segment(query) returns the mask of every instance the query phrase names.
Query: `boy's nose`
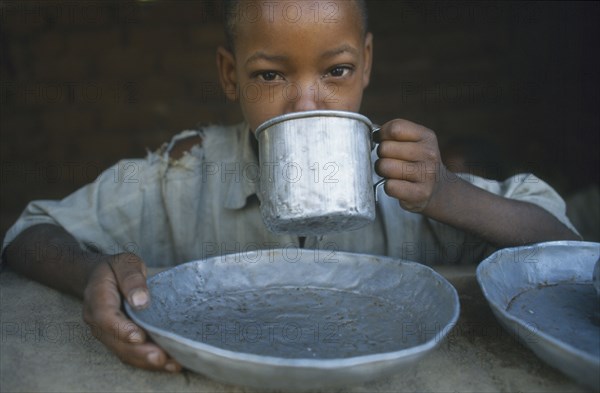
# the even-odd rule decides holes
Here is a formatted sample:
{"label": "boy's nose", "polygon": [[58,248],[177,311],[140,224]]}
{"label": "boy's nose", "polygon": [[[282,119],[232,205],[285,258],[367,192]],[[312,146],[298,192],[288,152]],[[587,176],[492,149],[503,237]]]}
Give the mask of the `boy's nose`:
{"label": "boy's nose", "polygon": [[287,85],[285,98],[288,102],[287,106],[290,112],[297,112],[321,109],[324,109],[323,104],[323,100],[320,99],[319,94],[319,87],[318,82],[311,82],[307,83],[298,83]]}

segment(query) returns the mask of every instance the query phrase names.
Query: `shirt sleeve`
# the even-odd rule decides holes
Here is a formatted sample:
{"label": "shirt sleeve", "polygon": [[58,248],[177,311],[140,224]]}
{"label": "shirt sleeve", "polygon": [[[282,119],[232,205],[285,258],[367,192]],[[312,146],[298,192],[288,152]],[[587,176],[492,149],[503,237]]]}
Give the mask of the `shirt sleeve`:
{"label": "shirt sleeve", "polygon": [[[496,250],[494,246],[471,234],[416,213],[407,212],[400,207],[397,200],[384,194],[380,202],[384,217],[386,236],[388,240],[387,251],[389,255],[430,265],[438,265],[443,264],[452,265],[477,263]],[[567,217],[565,203],[558,193],[547,184],[532,174],[519,174],[500,182],[483,178],[468,174],[458,174],[461,178],[478,187],[500,196],[516,200],[532,203],[543,208],[572,230],[577,232]]]}
{"label": "shirt sleeve", "polygon": [[562,223],[577,234],[577,231],[568,218],[566,212],[566,204],[562,198],[552,187],[542,180],[532,174],[517,174],[501,182],[486,179],[476,176],[468,174],[459,174],[459,176],[474,185],[495,194],[511,199],[532,203],[544,209],[554,216]]}
{"label": "shirt sleeve", "polygon": [[[85,186],[61,200],[38,200],[29,203],[17,221],[6,233],[2,246],[2,252],[23,230],[38,224],[53,224],[62,227],[74,237],[83,249],[109,254],[124,252],[132,252],[140,256],[148,266],[170,266],[176,258],[176,252],[170,229],[171,219],[165,201],[165,193],[176,185],[176,190],[185,186],[192,187],[202,184],[198,179],[199,171],[187,168],[197,159],[194,155],[202,156],[202,150],[192,150],[192,154],[185,154],[181,160],[170,160],[169,152],[176,142],[194,135],[201,135],[195,130],[188,130],[175,135],[169,144],[165,144],[159,151],[149,153],[145,159],[130,159],[122,160],[106,170],[92,183]],[[175,202],[180,201],[179,195],[175,195]]]}
{"label": "shirt sleeve", "polygon": [[[60,226],[76,238],[82,248],[99,252],[112,254],[127,251],[143,254],[143,250],[147,248],[145,235],[152,231],[152,227],[143,227],[149,224],[145,218],[145,211],[149,203],[160,202],[160,190],[157,181],[161,167],[160,163],[150,159],[140,159],[122,160],[106,170],[92,183],[87,185],[61,200],[39,200],[30,202],[17,221],[8,231],[3,242],[2,251],[24,230],[38,224],[52,224]],[[154,203],[157,207],[153,212],[153,226],[160,225],[161,216],[160,203]]]}

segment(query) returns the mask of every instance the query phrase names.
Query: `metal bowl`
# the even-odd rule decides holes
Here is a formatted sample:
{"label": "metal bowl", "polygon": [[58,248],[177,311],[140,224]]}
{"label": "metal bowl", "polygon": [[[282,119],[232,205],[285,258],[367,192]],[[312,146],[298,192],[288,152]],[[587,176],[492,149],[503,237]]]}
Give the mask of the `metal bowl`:
{"label": "metal bowl", "polygon": [[503,325],[543,360],[579,382],[598,391],[600,387],[600,306],[592,282],[592,272],[600,254],[600,243],[561,241],[500,250],[481,262],[477,270],[477,279],[495,315]]}
{"label": "metal bowl", "polygon": [[149,332],[150,336],[185,367],[219,381],[262,389],[303,390],[347,386],[401,372],[438,345],[456,323],[459,313],[459,300],[455,289],[441,276],[428,267],[412,262],[383,257],[330,251],[288,248],[233,254],[183,264],[153,276],[148,281],[152,302],[147,309],[136,311],[125,305],[133,321]]}

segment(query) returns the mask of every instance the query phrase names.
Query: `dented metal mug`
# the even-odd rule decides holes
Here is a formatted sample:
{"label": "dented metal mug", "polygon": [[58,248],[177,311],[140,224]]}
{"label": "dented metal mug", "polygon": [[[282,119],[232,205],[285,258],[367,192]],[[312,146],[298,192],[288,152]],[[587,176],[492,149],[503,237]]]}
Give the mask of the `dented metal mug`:
{"label": "dented metal mug", "polygon": [[258,196],[261,202],[260,209],[265,224],[270,231],[277,233],[287,233],[302,236],[323,234],[357,229],[374,221],[377,185],[383,184],[381,180],[373,187],[373,172],[371,158],[373,147],[373,133],[379,129],[365,116],[352,112],[325,110],[316,110],[284,114],[271,119],[260,125],[255,132],[258,142],[261,172]]}

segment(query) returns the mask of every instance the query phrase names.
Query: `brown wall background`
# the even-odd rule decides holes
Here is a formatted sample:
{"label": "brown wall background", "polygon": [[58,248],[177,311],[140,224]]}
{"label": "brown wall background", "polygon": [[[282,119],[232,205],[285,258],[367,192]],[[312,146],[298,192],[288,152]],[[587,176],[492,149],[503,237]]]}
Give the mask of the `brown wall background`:
{"label": "brown wall background", "polygon": [[[0,61],[1,203],[0,232],[2,236],[29,200],[61,198],[92,180],[105,168],[121,158],[144,156],[147,149],[156,149],[173,134],[202,122],[234,123],[242,119],[236,105],[227,103],[218,88],[214,57],[215,46],[223,42],[220,1],[47,1],[0,1]],[[363,113],[380,123],[400,116],[435,129],[442,146],[457,135],[485,137],[503,152],[502,163],[514,170],[534,171],[566,196],[585,186],[599,181],[599,58],[598,54],[600,3],[552,2],[411,2],[393,1],[369,1],[371,29],[375,36],[375,62],[371,85],[364,96]]]}

